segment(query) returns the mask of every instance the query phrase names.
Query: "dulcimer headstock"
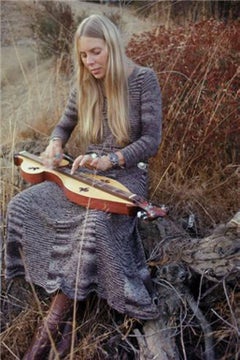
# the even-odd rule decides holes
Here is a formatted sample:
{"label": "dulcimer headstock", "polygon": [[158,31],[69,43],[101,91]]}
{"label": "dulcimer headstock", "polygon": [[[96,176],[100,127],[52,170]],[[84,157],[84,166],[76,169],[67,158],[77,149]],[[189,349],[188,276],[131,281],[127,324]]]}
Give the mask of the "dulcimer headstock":
{"label": "dulcimer headstock", "polygon": [[131,197],[131,199],[136,206],[143,210],[143,214],[142,218],[152,221],[158,218],[159,217],[165,217],[167,214],[167,208],[164,206],[160,207],[152,204],[145,199],[135,194],[134,193]]}

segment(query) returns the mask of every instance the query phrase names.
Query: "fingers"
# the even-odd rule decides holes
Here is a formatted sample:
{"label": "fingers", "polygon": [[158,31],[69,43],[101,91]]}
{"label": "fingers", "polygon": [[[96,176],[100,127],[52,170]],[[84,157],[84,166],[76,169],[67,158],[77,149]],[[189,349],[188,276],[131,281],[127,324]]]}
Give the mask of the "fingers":
{"label": "fingers", "polygon": [[76,158],[72,165],[71,172],[70,171],[71,175],[73,175],[75,171],[76,171],[79,166],[79,162],[77,161],[78,157],[77,160]]}
{"label": "fingers", "polygon": [[71,174],[75,174],[73,173],[80,167],[85,167],[98,170],[105,171],[112,167],[111,163],[108,156],[104,156],[100,157],[94,156],[96,154],[87,154],[85,155],[81,155],[77,157],[73,163],[71,171]]}
{"label": "fingers", "polygon": [[60,163],[63,157],[63,153],[61,145],[53,143],[50,143],[46,149],[41,155],[42,161],[45,167],[52,168],[59,166]]}
{"label": "fingers", "polygon": [[77,167],[82,167],[86,166],[86,165],[91,163],[91,155],[81,155],[77,157],[74,161],[72,165],[71,172],[71,174],[75,174],[73,173],[79,168]]}
{"label": "fingers", "polygon": [[85,155],[81,155],[76,158],[73,163],[71,171],[71,174],[75,174],[73,173],[80,167],[86,167],[92,169],[99,169],[98,165],[101,158],[97,157],[97,155],[95,154],[87,154]]}
{"label": "fingers", "polygon": [[51,169],[55,167],[59,166],[60,163],[62,159],[62,154],[59,153],[54,155],[53,157],[43,153],[41,156],[43,163],[44,166]]}

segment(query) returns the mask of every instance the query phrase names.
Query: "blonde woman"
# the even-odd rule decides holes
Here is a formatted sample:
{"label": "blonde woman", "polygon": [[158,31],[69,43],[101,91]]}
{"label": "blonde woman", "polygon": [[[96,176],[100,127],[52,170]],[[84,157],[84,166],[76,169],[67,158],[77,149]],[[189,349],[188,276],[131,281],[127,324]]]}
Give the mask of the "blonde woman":
{"label": "blonde woman", "polygon": [[[12,199],[8,208],[7,252],[6,257],[6,275],[8,280],[24,275],[27,281],[39,286],[53,296],[48,315],[38,329],[24,359],[43,359],[50,350],[49,334],[55,339],[61,323],[72,308],[74,299],[78,301],[80,311],[82,302],[93,292],[106,301],[116,311],[140,319],[152,319],[158,317],[158,310],[154,303],[150,276],[146,264],[144,252],[137,226],[137,218],[133,216],[112,214],[97,210],[86,209],[67,200],[61,188],[53,182],[46,181],[25,190]],[[136,65],[126,57],[119,32],[114,24],[106,17],[99,15],[91,15],[82,22],[76,32],[75,41],[76,81],[70,95],[62,117],[52,133],[49,144],[44,153],[43,159],[46,166],[58,166],[63,154],[63,149],[74,129],[78,131],[85,151],[74,160],[71,174],[90,165],[94,172],[116,179],[134,193],[146,198],[148,185],[147,178],[147,160],[156,154],[161,140],[161,94],[157,78],[153,70]],[[61,357],[68,345],[61,343],[56,345]]]}

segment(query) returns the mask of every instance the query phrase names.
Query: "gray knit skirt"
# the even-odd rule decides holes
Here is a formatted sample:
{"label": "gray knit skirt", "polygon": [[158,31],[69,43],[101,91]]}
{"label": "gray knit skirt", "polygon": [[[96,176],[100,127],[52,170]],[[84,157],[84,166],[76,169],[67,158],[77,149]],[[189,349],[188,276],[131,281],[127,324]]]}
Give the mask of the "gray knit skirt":
{"label": "gray knit skirt", "polygon": [[[67,200],[61,188],[53,182],[46,181],[40,184],[34,185],[15,196],[9,203],[7,218],[6,277],[8,279],[23,275],[27,281],[42,287],[50,294],[60,290],[70,297],[84,300],[91,292],[95,292],[99,297],[107,300],[109,306],[120,312],[139,319],[152,319],[158,317],[158,310],[154,304],[150,277],[140,236],[137,227],[137,219],[132,216],[112,214],[97,210],[90,210],[75,204]],[[130,190],[141,195],[145,195],[146,177],[142,170],[135,169],[130,175],[126,172],[122,171],[122,183],[128,183]]]}

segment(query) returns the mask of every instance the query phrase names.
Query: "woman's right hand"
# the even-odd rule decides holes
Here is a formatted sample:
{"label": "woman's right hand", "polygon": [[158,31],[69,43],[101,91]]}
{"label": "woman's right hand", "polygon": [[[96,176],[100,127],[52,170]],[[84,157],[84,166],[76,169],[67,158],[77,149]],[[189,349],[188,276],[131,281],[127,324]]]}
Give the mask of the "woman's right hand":
{"label": "woman's right hand", "polygon": [[51,139],[49,144],[45,150],[41,155],[42,161],[43,161],[43,165],[47,167],[47,168],[51,168],[58,167],[61,161],[63,156],[62,141],[60,138],[55,138]]}

